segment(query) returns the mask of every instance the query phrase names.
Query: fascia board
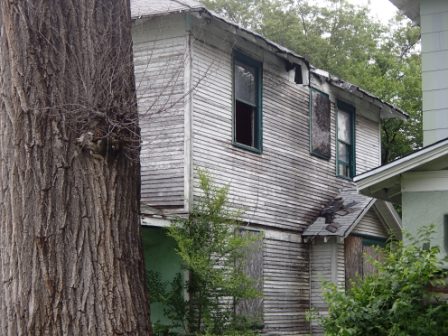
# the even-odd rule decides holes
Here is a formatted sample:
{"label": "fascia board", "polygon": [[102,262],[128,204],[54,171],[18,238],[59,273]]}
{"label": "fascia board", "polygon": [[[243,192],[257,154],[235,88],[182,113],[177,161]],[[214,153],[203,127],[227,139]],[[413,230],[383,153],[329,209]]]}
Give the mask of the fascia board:
{"label": "fascia board", "polygon": [[365,189],[413,169],[430,162],[444,155],[448,155],[448,139],[439,143],[414,153],[365,173],[354,177],[354,182],[356,182],[358,191]]}
{"label": "fascia board", "polygon": [[355,228],[366,214],[375,203],[377,199],[373,199],[369,201],[369,202],[361,212],[355,220],[345,232],[344,234],[344,238],[347,238],[350,234]]}

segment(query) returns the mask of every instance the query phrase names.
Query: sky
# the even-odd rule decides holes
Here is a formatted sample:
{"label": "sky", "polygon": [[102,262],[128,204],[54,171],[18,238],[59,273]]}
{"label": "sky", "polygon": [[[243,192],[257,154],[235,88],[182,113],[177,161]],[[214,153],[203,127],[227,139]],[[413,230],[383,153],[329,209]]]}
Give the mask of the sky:
{"label": "sky", "polygon": [[364,5],[369,4],[369,8],[371,9],[372,16],[380,20],[384,23],[386,23],[396,14],[397,10],[395,6],[388,0],[348,0],[352,3],[358,5]]}

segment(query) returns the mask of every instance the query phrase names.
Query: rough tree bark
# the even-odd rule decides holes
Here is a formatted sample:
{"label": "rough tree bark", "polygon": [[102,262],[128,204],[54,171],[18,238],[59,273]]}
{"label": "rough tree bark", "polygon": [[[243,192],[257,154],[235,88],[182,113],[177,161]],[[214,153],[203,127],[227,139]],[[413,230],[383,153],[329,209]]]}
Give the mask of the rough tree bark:
{"label": "rough tree bark", "polygon": [[133,70],[129,0],[0,0],[0,94],[0,334],[6,335],[150,335],[150,326],[138,220],[140,187],[139,140]]}

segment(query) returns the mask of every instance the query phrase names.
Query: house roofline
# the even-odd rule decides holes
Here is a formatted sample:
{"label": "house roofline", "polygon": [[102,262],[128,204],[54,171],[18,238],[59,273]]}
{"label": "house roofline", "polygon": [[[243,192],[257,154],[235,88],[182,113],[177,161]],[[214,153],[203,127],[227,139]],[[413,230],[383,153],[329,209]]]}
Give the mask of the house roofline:
{"label": "house roofline", "polygon": [[408,114],[399,108],[379,98],[367,91],[358,86],[345,81],[337,77],[332,75],[328,72],[317,68],[312,68],[310,71],[314,74],[325,78],[327,82],[331,85],[344,91],[368,101],[380,109],[380,119],[398,118],[403,120],[407,120],[409,118],[409,114]]}
{"label": "house roofline", "polygon": [[247,35],[255,38],[255,43],[259,45],[264,49],[273,48],[275,54],[289,62],[294,63],[304,62],[311,73],[324,77],[329,84],[342,90],[348,93],[368,100],[381,110],[380,119],[397,118],[405,120],[409,117],[407,113],[389,103],[386,102],[355,85],[333,76],[326,71],[317,69],[312,66],[306,58],[272,41],[257,33],[243,27],[229,20],[224,18],[202,5],[191,6],[179,0],[171,0],[186,7],[181,9],[177,8],[167,9],[151,13],[143,13],[140,15],[136,14],[132,15],[132,20],[134,21],[173,14],[180,14],[185,13],[196,14],[200,18],[204,15],[209,19],[214,19],[223,23],[235,29],[235,33],[247,39]]}
{"label": "house roofline", "polygon": [[390,0],[400,11],[415,23],[415,24],[420,25],[420,0]]}
{"label": "house roofline", "polygon": [[400,216],[397,212],[394,207],[390,202],[386,202],[382,200],[377,199],[374,205],[374,208],[378,216],[383,223],[389,230],[393,237],[399,240],[403,239],[402,238],[402,222]]}
{"label": "house roofline", "polygon": [[[166,16],[172,14],[180,14],[185,13],[196,14],[199,18],[203,15],[207,15],[209,19],[216,19],[216,20],[224,23],[230,27],[236,29],[236,34],[240,33],[247,34],[256,38],[260,42],[277,50],[279,56],[289,61],[300,61],[305,63],[310,69],[310,64],[306,58],[274,42],[255,32],[245,28],[219,15],[203,6],[196,7],[190,7],[183,9],[168,9],[165,11],[161,11],[148,14],[136,15],[132,15],[132,21],[135,21],[145,19],[149,19],[153,17]],[[265,48],[267,46],[261,46]]]}

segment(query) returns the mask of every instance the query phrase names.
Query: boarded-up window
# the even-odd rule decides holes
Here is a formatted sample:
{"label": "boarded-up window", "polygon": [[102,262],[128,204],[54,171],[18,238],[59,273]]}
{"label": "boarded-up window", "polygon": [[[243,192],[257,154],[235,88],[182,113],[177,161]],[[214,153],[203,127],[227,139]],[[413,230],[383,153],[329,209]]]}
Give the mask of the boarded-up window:
{"label": "boarded-up window", "polygon": [[382,258],[382,253],[375,248],[384,245],[384,239],[380,238],[376,239],[368,239],[357,236],[350,236],[345,239],[345,278],[346,288],[350,287],[352,281],[358,278],[363,278],[368,275],[374,273],[375,269],[371,262],[370,263],[371,258],[378,260]]}
{"label": "boarded-up window", "polygon": [[237,316],[243,317],[252,323],[254,327],[262,327],[263,323],[263,300],[262,296],[263,286],[263,241],[260,232],[241,229],[238,234],[252,237],[254,240],[250,245],[245,248],[245,260],[242,265],[245,275],[254,281],[255,288],[259,291],[260,297],[252,299],[246,299],[236,302],[235,309]]}
{"label": "boarded-up window", "polygon": [[310,125],[311,130],[310,131],[311,140],[310,149],[312,154],[327,160],[331,158],[331,111],[330,100],[328,95],[315,89],[310,89],[310,116],[311,120]]}

